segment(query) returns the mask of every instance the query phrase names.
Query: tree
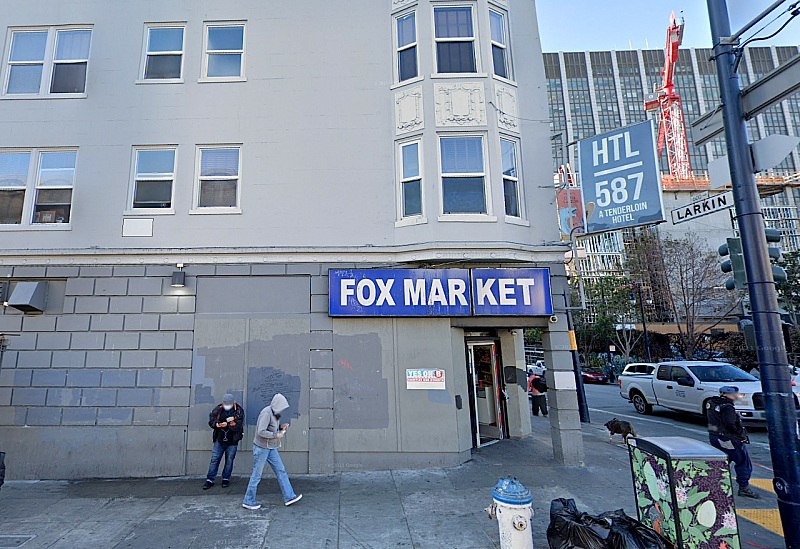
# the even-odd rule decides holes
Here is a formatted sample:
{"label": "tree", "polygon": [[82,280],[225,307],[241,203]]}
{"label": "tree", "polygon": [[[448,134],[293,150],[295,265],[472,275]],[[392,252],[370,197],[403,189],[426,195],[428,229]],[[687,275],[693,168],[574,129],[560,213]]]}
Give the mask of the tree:
{"label": "tree", "polygon": [[661,262],[669,290],[668,296],[678,330],[676,343],[685,358],[691,359],[702,346],[706,338],[706,332],[723,320],[737,307],[739,302],[734,293],[728,291],[723,288],[725,276],[721,270],[717,254],[708,248],[706,240],[695,233],[690,232],[681,238],[664,238],[660,240]]}
{"label": "tree", "polygon": [[791,318],[792,323],[796,328],[798,325],[798,318],[800,314],[800,252],[790,252],[782,255],[781,265],[785,270],[787,274],[787,280],[776,284],[778,295],[783,305],[789,313]]}

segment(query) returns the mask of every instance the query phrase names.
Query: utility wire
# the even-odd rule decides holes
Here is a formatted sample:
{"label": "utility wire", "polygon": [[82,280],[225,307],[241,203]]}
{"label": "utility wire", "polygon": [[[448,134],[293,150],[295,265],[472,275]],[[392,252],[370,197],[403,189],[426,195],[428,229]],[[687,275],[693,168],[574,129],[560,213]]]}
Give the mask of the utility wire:
{"label": "utility wire", "polygon": [[525,118],[513,115],[505,112],[493,103],[494,102],[489,101],[488,104],[492,106],[498,113],[508,117],[523,121],[537,122],[544,123],[550,123],[550,119],[533,119]]}

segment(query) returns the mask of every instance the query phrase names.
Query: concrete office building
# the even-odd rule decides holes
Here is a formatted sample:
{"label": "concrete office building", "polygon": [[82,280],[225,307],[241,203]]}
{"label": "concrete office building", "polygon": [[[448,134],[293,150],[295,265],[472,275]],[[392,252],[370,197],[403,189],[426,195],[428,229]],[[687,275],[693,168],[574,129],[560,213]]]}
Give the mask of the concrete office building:
{"label": "concrete office building", "polygon": [[[71,478],[200,474],[206,469],[211,441],[206,414],[229,391],[247,410],[247,428],[235,472],[249,473],[252,433],[258,412],[278,390],[289,398],[292,428],[282,450],[289,471],[327,473],[339,470],[450,465],[464,462],[477,444],[530,433],[522,326],[544,326],[554,452],[565,463],[580,464],[583,454],[564,305],[564,256],[546,186],[551,182],[546,94],[534,2],[517,0],[405,0],[275,3],[257,1],[113,2],[31,0],[4,14],[0,99],[0,267],[5,301],[0,327],[9,343],[0,368],[0,440],[11,478]],[[330,316],[328,275],[342,268],[366,277],[371,269],[461,269],[461,296],[479,268],[550,268],[554,314],[478,315],[469,307],[460,316]],[[523,298],[527,282],[512,279],[499,304]],[[443,388],[414,389],[434,369]],[[358,299],[369,299],[368,285],[358,287]]]}
{"label": "concrete office building", "polygon": [[[618,51],[544,53],[544,61],[552,139],[553,170],[568,162],[577,170],[576,149],[566,144],[655,117],[658,121],[658,113],[645,113],[643,97],[661,85],[664,50],[626,50]],[[688,134],[690,161],[695,178],[689,182],[671,179],[665,151],[661,159],[666,222],[658,226],[659,235],[679,237],[689,231],[703,233],[712,248],[736,233],[729,210],[675,225],[670,218],[670,211],[708,194],[710,188],[707,176],[708,162],[727,153],[723,135],[700,147],[694,146],[690,130]],[[762,203],[768,226],[783,232],[782,249],[786,252],[800,250],[800,191],[797,173],[800,168],[800,153],[796,149],[784,162],[760,181],[769,187]],[[680,50],[675,79],[676,87],[681,97],[687,126],[720,103],[715,65],[709,60],[713,52],[707,48],[688,48]],[[590,278],[621,274],[626,260],[626,235],[619,231],[579,239],[587,257],[581,260],[582,271]],[[800,135],[800,96],[795,95],[748,122],[751,142],[773,134]],[[747,86],[799,53],[797,46],[747,47],[739,71],[743,86]]]}

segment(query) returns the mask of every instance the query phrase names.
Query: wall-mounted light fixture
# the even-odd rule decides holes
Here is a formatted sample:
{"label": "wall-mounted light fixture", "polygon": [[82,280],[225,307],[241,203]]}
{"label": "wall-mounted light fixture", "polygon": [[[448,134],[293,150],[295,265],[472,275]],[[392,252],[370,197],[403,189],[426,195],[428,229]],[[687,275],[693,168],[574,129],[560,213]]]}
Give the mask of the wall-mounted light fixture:
{"label": "wall-mounted light fixture", "polygon": [[171,286],[176,288],[180,288],[185,287],[186,274],[183,270],[184,264],[182,263],[177,263],[178,271],[173,271],[172,276]]}

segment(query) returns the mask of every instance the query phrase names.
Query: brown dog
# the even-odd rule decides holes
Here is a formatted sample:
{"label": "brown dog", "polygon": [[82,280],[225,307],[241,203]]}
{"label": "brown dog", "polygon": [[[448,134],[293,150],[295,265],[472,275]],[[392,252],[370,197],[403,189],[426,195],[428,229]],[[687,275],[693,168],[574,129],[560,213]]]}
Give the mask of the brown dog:
{"label": "brown dog", "polygon": [[616,418],[614,418],[604,424],[609,431],[609,442],[612,442],[614,434],[621,434],[623,438],[623,442],[627,442],[628,436],[637,436],[633,426],[628,421],[621,421]]}

